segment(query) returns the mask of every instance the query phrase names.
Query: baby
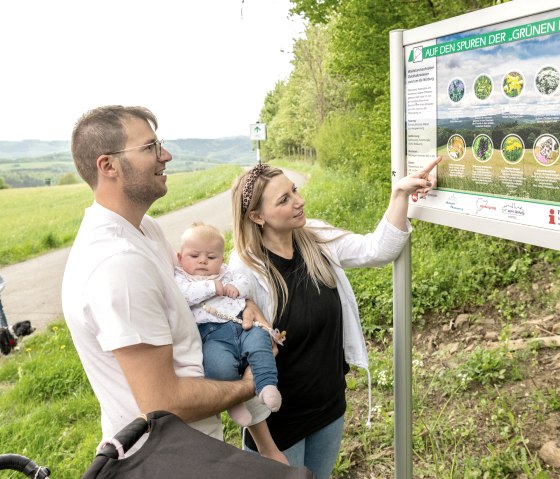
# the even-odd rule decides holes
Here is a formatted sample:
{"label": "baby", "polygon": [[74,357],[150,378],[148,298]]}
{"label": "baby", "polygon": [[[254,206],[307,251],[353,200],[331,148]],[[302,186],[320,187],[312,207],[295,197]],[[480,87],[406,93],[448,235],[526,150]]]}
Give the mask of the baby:
{"label": "baby", "polygon": [[[203,363],[206,377],[223,380],[239,379],[245,369],[249,364],[253,374],[258,399],[272,412],[278,411],[281,404],[281,395],[277,388],[277,371],[269,333],[264,329],[256,326],[246,331],[241,326],[241,316],[245,306],[245,298],[249,289],[249,279],[244,276],[234,276],[224,262],[224,238],[216,228],[202,223],[194,223],[183,233],[178,258],[179,265],[175,272],[175,278],[197,322],[203,344]],[[228,413],[232,419],[242,426],[254,425],[254,419],[245,402],[229,409]]]}

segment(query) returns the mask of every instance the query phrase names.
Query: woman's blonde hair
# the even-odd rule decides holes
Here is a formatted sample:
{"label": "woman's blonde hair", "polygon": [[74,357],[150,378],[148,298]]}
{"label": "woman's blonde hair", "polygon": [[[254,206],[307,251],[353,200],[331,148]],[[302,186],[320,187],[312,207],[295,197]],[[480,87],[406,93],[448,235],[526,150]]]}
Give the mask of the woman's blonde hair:
{"label": "woman's blonde hair", "polygon": [[[258,274],[263,276],[271,287],[272,297],[274,304],[274,311],[278,311],[279,301],[278,287],[282,296],[281,315],[288,301],[288,295],[287,286],[281,274],[268,257],[262,238],[262,229],[249,217],[252,211],[258,212],[262,205],[263,193],[270,180],[278,175],[282,175],[283,171],[277,168],[268,166],[261,167],[255,176],[255,168],[238,177],[233,186],[232,193],[233,223],[232,227],[234,247],[243,262]],[[309,228],[304,226],[293,231],[294,241],[307,267],[309,275],[315,286],[319,289],[319,283],[331,288],[336,287],[336,280],[333,269],[329,263],[327,250],[324,246],[325,241],[321,239]]]}

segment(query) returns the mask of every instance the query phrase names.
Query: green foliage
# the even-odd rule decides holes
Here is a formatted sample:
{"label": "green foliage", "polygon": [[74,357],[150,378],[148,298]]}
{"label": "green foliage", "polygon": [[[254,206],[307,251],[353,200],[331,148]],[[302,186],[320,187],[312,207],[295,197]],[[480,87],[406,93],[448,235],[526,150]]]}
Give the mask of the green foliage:
{"label": "green foliage", "polygon": [[0,452],[26,455],[39,464],[49,466],[53,473],[53,477],[71,479],[81,476],[93,459],[95,448],[100,439],[99,407],[87,380],[75,350],[68,330],[63,322],[54,322],[45,333],[28,338],[22,343],[20,352],[14,353],[0,362],[0,419],[2,423],[0,430]]}
{"label": "green foliage", "polygon": [[69,172],[65,174],[59,179],[58,185],[70,185],[77,184],[81,181],[78,178],[74,173]]}
{"label": "green foliage", "polygon": [[468,358],[466,362],[461,365],[456,372],[457,376],[460,381],[460,388],[465,389],[474,384],[485,386],[496,384],[509,380],[517,380],[523,377],[520,371],[519,365],[514,356],[505,349],[490,349],[476,348]]}
{"label": "green foliage", "polygon": [[324,23],[335,13],[338,6],[341,2],[341,0],[325,0],[321,1],[311,0],[292,0],[293,7],[292,12],[303,15],[305,18],[309,19],[311,23]]}
{"label": "green foliage", "polygon": [[389,31],[397,29],[408,29],[499,3],[491,0],[434,1],[368,0],[334,0],[319,2],[312,0],[293,0],[293,10],[309,19],[306,38],[298,40],[294,46],[294,69],[288,81],[268,96],[262,114],[262,120],[268,122],[270,135],[265,148],[267,158],[278,158],[281,154],[290,155],[312,145],[316,147],[319,160],[326,165],[334,165],[375,178],[383,170],[387,175],[390,169],[389,58]]}
{"label": "green foliage", "polygon": [[6,180],[2,177],[0,177],[0,190],[2,189],[6,189],[10,187],[5,181]]}
{"label": "green foliage", "polygon": [[353,167],[355,162],[353,159],[354,153],[362,135],[363,128],[363,124],[355,113],[347,112],[333,112],[321,126],[315,139],[314,143],[320,163],[324,167],[336,169],[339,168],[346,169]]}

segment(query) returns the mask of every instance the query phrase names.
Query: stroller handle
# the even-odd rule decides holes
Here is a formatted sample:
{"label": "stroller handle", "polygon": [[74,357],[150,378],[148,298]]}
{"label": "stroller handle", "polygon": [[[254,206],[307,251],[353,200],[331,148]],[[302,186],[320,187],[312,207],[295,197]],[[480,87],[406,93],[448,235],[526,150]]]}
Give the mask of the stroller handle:
{"label": "stroller handle", "polygon": [[24,456],[15,454],[0,454],[0,470],[13,470],[21,472],[31,479],[35,478],[38,479],[49,479],[50,473],[49,468],[38,465],[30,459]]}

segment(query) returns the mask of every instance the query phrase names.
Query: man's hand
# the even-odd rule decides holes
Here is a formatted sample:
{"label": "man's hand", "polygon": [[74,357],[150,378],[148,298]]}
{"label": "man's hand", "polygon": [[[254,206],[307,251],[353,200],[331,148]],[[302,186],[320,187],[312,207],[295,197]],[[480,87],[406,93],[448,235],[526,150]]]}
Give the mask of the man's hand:
{"label": "man's hand", "polygon": [[246,306],[243,312],[243,321],[242,326],[244,330],[248,330],[252,328],[254,322],[258,322],[264,325],[270,326],[259,307],[251,300],[246,300]]}
{"label": "man's hand", "polygon": [[[243,319],[242,326],[244,330],[248,330],[252,328],[255,321],[261,324],[270,328],[271,326],[264,316],[262,312],[258,306],[251,300],[246,300],[246,306],[243,312]],[[272,350],[275,357],[278,352],[278,347],[271,336]]]}

